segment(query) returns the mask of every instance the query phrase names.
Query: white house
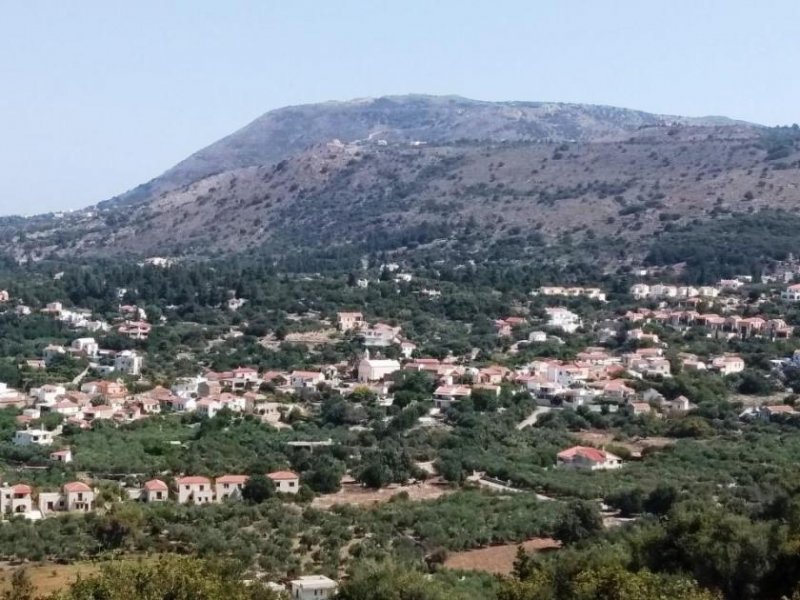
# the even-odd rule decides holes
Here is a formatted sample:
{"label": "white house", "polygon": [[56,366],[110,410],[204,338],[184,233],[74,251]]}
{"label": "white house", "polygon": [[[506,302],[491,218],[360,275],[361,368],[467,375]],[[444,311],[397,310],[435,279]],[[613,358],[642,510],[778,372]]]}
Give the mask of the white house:
{"label": "white house", "polygon": [[95,493],[93,489],[85,483],[78,481],[74,481],[64,485],[61,492],[40,492],[38,498],[39,509],[42,515],[46,515],[55,512],[61,512],[65,511],[74,512],[89,512],[94,509],[95,501]]}
{"label": "white house", "polygon": [[293,600],[325,600],[334,597],[337,591],[338,584],[333,580],[323,575],[312,575],[310,576],[302,576],[290,582],[290,595]]}
{"label": "white house", "polygon": [[170,388],[173,394],[184,397],[197,396],[199,392],[199,386],[203,383],[207,383],[208,380],[204,377],[197,376],[195,377],[186,377],[178,378]]}
{"label": "white house", "polygon": [[10,485],[12,486],[5,485],[0,488],[0,513],[5,514],[17,514],[15,515],[30,513],[33,507],[32,498],[32,488],[25,484]]}
{"label": "white house", "polygon": [[396,360],[371,359],[368,354],[359,362],[358,369],[358,377],[359,381],[364,382],[381,381],[387,376],[401,369],[400,363]]}
{"label": "white house", "polygon": [[37,404],[52,405],[57,401],[58,397],[66,394],[66,390],[64,386],[48,384],[45,384],[37,388],[32,388],[29,394],[35,398]]}
{"label": "white house", "polygon": [[220,402],[211,398],[204,398],[196,402],[196,412],[209,418],[213,418],[221,410],[222,406]]}
{"label": "white house", "polygon": [[290,386],[296,390],[299,390],[307,388],[314,388],[318,384],[324,382],[324,376],[321,372],[305,371],[292,371],[289,376]]}
{"label": "white house", "polygon": [[146,481],[143,487],[144,492],[143,496],[143,500],[149,503],[156,502],[160,502],[168,500],[169,493],[169,489],[167,485],[164,481],[157,479]]}
{"label": "white house", "polygon": [[713,358],[711,362],[711,368],[719,371],[720,374],[725,375],[737,374],[745,370],[745,361],[740,357],[733,354],[725,354]]}
{"label": "white house", "polygon": [[378,323],[373,326],[365,329],[362,332],[365,346],[370,347],[386,347],[396,342],[402,328],[382,323]]}
{"label": "white house", "polygon": [[781,299],[791,302],[800,302],[800,284],[795,284],[789,286],[781,292]]}
{"label": "white house", "polygon": [[443,409],[449,408],[453,403],[458,401],[463,398],[471,396],[471,387],[460,385],[443,385],[438,387],[437,387],[434,393],[434,404],[436,408]]}
{"label": "white house", "polygon": [[116,371],[135,376],[140,374],[143,363],[143,357],[135,352],[128,350],[124,350],[116,355],[114,362],[114,367]]}
{"label": "white house", "polygon": [[71,463],[73,459],[72,453],[71,449],[68,447],[61,450],[54,451],[50,453],[49,458],[54,461],[58,462],[67,463]]}
{"label": "white house", "polygon": [[582,324],[580,317],[572,311],[562,307],[550,307],[545,309],[548,316],[548,326],[557,328],[567,333],[574,333]]}
{"label": "white house", "polygon": [[620,468],[622,465],[622,459],[615,455],[605,451],[590,447],[576,446],[560,452],[557,456],[557,465],[564,468],[580,470],[606,470]]}
{"label": "white house", "polygon": [[194,412],[197,408],[197,401],[195,398],[184,396],[176,396],[171,398],[168,402],[173,410],[177,412]]}
{"label": "white house", "polygon": [[365,324],[362,312],[340,312],[337,314],[338,320],[338,327],[340,331],[345,332],[355,329],[359,329]]}
{"label": "white house", "polygon": [[274,484],[277,492],[282,493],[296,494],[299,490],[300,480],[299,475],[291,471],[275,471],[277,472],[268,473],[267,476]]}
{"label": "white house", "polygon": [[242,491],[249,477],[245,475],[224,475],[215,479],[215,497],[217,502],[221,502],[227,499],[241,499],[242,495]]}
{"label": "white house", "polygon": [[54,432],[41,429],[28,429],[16,431],[13,440],[14,445],[23,446],[34,444],[42,446],[48,445],[52,445],[54,440]]}
{"label": "white house", "polygon": [[46,365],[49,365],[53,360],[66,354],[66,350],[63,346],[59,345],[50,344],[44,348],[43,352],[42,357]]}
{"label": "white house", "polygon": [[176,478],[175,483],[177,487],[177,502],[183,504],[189,503],[198,504],[205,504],[214,502],[214,489],[209,478],[198,476],[187,476],[185,477]]}
{"label": "white house", "polygon": [[89,358],[93,358],[97,356],[99,351],[99,346],[93,337],[87,337],[85,338],[77,338],[71,343],[70,348],[73,352],[82,354]]}

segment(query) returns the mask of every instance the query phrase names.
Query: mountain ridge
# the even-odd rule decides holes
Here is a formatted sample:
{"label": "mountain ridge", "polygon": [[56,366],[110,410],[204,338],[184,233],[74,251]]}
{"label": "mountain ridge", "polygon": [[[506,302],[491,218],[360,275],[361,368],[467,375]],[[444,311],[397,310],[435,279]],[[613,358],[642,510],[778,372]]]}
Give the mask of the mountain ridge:
{"label": "mountain ridge", "polygon": [[242,167],[273,164],[318,143],[324,143],[335,139],[350,142],[382,136],[391,141],[439,142],[460,139],[479,139],[489,141],[582,141],[620,138],[640,127],[675,124],[700,126],[755,125],[722,117],[685,117],[658,114],[632,109],[581,103],[524,101],[482,101],[453,95],[441,96],[406,94],[288,106],[269,111],[228,135],[197,151],[153,179],[98,205],[103,207],[143,202],[214,174]]}
{"label": "mountain ridge", "polygon": [[663,236],[671,231],[722,217],[771,210],[797,213],[800,184],[800,128],[771,128],[725,119],[672,117],[612,107],[549,103],[496,103],[448,97],[401,96],[291,107],[272,112],[179,163],[176,178],[154,179],[132,196],[70,213],[0,220],[0,248],[19,262],[71,257],[130,257],[163,256],[202,258],[240,254],[269,256],[272,261],[304,256],[318,257],[302,265],[352,263],[367,254],[426,255],[431,261],[449,257],[457,261],[585,262],[604,268],[643,260],[655,243],[668,248]]}

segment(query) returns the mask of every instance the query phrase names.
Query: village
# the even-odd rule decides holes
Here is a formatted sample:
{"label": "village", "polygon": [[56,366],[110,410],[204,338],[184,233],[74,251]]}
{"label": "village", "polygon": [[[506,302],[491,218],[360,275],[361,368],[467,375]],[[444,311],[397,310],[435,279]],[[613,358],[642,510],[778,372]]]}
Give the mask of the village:
{"label": "village", "polygon": [[[144,377],[147,353],[136,349],[116,351],[102,348],[97,338],[110,330],[138,343],[146,341],[152,327],[143,308],[120,303],[116,322],[94,318],[91,311],[50,302],[36,311],[13,301],[5,291],[0,298],[21,319],[35,312],[56,320],[81,333],[66,345],[46,344],[39,357],[25,359],[26,368],[45,371],[65,357],[83,360],[87,367],[70,382],[42,384],[21,392],[0,382],[0,407],[18,411],[12,444],[19,447],[44,447],[52,463],[72,463],[74,450],[62,440],[64,428],[86,431],[102,421],[119,426],[162,415],[190,415],[211,420],[221,413],[251,417],[271,428],[290,431],[293,416],[309,415],[320,409],[313,395],[324,387],[347,399],[372,395],[379,406],[392,407],[394,380],[401,373],[423,373],[434,382],[428,410],[417,417],[417,427],[447,429],[452,409],[467,400],[484,406],[496,404],[502,394],[529,394],[538,406],[518,427],[534,426],[538,418],[550,411],[577,410],[634,417],[665,418],[688,414],[697,407],[696,399],[683,394],[664,394],[656,388],[676,372],[711,373],[723,378],[738,377],[749,368],[743,356],[723,349],[729,341],[755,339],[788,340],[795,332],[782,316],[757,314],[759,305],[790,307],[800,300],[800,284],[773,290],[774,297],[748,295],[752,277],[722,280],[715,286],[685,286],[657,283],[635,283],[629,288],[629,308],[596,316],[608,304],[607,293],[598,287],[542,287],[531,292],[531,297],[545,299],[538,317],[524,310],[492,320],[494,335],[510,360],[493,363],[478,359],[476,350],[466,356],[426,357],[398,324],[368,318],[359,310],[339,310],[332,318],[336,338],[358,341],[361,349],[350,361],[317,365],[314,370],[263,370],[243,364],[228,371],[203,370],[192,377],[177,377],[167,385],[148,385]],[[248,475],[224,473],[211,477],[176,472],[166,481],[157,477],[123,489],[124,496],[132,501],[207,504],[240,499]],[[96,508],[92,480],[66,482],[59,491],[36,491],[24,481],[1,488],[0,514],[36,519],[64,512],[88,512]],[[624,460],[606,449],[576,445],[559,451],[553,467],[591,471],[623,468]],[[767,420],[800,417],[794,405],[753,398],[739,418]],[[521,362],[513,357],[539,347],[557,349],[573,338],[588,340],[568,359],[542,357]],[[703,355],[672,347],[664,337],[683,340],[688,334],[712,341],[724,351]],[[287,469],[266,474],[279,494],[297,494],[301,476]],[[797,351],[793,355],[768,357],[770,368],[766,376],[781,386],[784,372],[800,362]],[[232,295],[221,309],[236,313],[247,302]],[[413,276],[397,272],[392,278],[397,285],[409,284]],[[437,302],[440,291],[424,288],[424,296]],[[593,322],[575,306],[592,307]],[[368,288],[368,280],[357,280],[357,287]],[[166,323],[163,315],[155,327]]]}

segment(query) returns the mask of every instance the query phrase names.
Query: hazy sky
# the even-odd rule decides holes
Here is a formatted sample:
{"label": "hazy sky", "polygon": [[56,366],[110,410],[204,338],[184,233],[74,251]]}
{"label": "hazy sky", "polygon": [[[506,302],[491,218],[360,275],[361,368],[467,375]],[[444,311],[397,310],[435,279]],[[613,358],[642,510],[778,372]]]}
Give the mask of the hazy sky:
{"label": "hazy sky", "polygon": [[456,94],[486,100],[539,100],[601,103],[683,115],[719,114],[770,124],[800,122],[800,3],[796,0],[605,0],[391,0],[283,0],[139,0],[132,2],[81,0],[0,0],[0,214],[27,214],[88,205],[120,193],[155,176],[194,151],[239,128],[267,110],[289,104],[403,93]]}

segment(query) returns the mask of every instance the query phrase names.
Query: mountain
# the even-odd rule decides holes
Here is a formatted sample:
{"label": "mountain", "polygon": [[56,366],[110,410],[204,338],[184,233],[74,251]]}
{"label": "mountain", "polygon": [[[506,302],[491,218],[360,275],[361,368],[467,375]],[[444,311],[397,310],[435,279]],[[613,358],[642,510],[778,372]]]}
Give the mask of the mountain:
{"label": "mountain", "polygon": [[[703,223],[779,210],[796,213],[800,186],[800,132],[793,128],[767,128],[720,118],[695,119],[661,116],[618,108],[563,104],[480,102],[458,98],[412,96],[288,108],[272,112],[191,157],[139,189],[123,197],[74,213],[0,222],[0,249],[20,260],[37,260],[51,256],[214,256],[265,251],[273,256],[313,256],[316,261],[355,261],[366,253],[411,254],[436,260],[449,256],[477,261],[503,259],[532,262],[594,262],[603,267],[641,261],[647,256],[689,260],[671,247],[672,234],[695,249]],[[791,226],[782,234],[781,249],[792,248]],[[795,223],[786,216],[769,222]]]}
{"label": "mountain", "polygon": [[406,142],[445,143],[459,140],[504,141],[580,141],[621,139],[637,128],[670,124],[705,125],[728,125],[736,122],[722,117],[689,118],[655,114],[620,108],[582,104],[531,102],[485,102],[450,96],[406,95],[287,107],[269,112],[232,134],[197,152],[156,178],[110,201],[110,205],[143,202],[211,175],[245,167],[275,164],[316,144],[337,140],[347,143],[363,140],[381,139],[391,143]]}

